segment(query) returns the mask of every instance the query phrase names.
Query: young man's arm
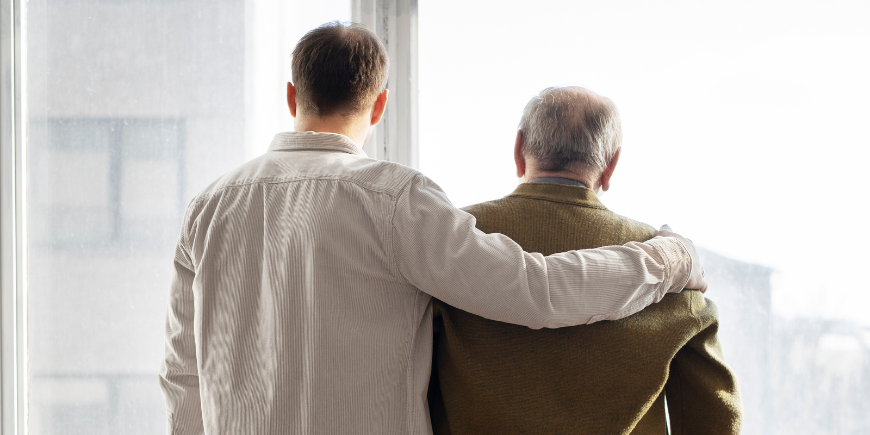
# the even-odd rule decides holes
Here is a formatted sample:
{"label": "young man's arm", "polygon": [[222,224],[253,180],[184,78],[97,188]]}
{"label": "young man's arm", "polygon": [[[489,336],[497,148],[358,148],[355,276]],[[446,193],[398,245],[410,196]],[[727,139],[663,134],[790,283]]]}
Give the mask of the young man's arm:
{"label": "young man's arm", "polygon": [[[421,290],[455,307],[490,319],[537,328],[570,326],[626,317],[661,299],[668,292],[679,292],[692,276],[693,248],[672,237],[658,237],[646,242],[564,253],[548,256],[524,252],[517,243],[502,234],[485,234],[476,229],[474,217],[453,207],[439,187],[422,175],[417,175],[407,184],[397,200],[392,223],[393,232],[391,242],[395,267],[399,275]],[[695,275],[699,273],[701,265],[696,265]]]}
{"label": "young man's arm", "polygon": [[699,323],[699,331],[677,354],[671,363],[669,377],[665,387],[672,435],[704,434],[721,435],[739,434],[740,430],[742,413],[736,377],[725,364],[717,334],[718,330],[718,313],[715,305],[698,292],[692,292],[692,310]]}
{"label": "young man's arm", "polygon": [[204,433],[199,390],[199,382],[194,334],[194,301],[193,294],[194,270],[184,247],[180,241],[176,249],[173,275],[169,299],[166,322],[165,357],[160,372],[160,382],[166,403],[168,416],[167,433],[171,435],[198,435]]}

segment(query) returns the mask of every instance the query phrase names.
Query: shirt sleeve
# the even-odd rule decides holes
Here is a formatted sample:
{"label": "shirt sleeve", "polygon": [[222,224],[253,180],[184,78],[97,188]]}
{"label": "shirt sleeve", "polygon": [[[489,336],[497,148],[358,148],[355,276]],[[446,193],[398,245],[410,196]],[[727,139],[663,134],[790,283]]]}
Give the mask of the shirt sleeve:
{"label": "shirt sleeve", "polygon": [[474,227],[476,222],[473,216],[454,207],[440,188],[427,178],[418,173],[406,186],[398,197],[392,222],[393,230],[392,243],[395,268],[405,280],[419,289],[455,307],[489,319],[527,326],[533,328],[570,326],[627,317],[660,300],[668,292],[679,292],[688,280],[692,267],[690,255],[678,239],[657,237],[644,243],[633,242],[626,245],[568,252],[549,256],[524,252],[516,242],[499,233],[485,234]]}
{"label": "shirt sleeve", "polygon": [[718,337],[718,313],[714,304],[697,291],[692,291],[692,310],[699,322],[699,330],[682,349],[678,351],[671,363],[667,382],[665,388],[672,434],[681,435],[701,433],[715,435],[735,435],[740,433],[742,413],[736,378],[724,361]]}
{"label": "shirt sleeve", "polygon": [[183,245],[180,241],[175,251],[174,272],[170,289],[165,332],[165,356],[160,372],[160,382],[167,409],[167,433],[171,435],[198,435],[204,433],[199,390],[199,382],[194,331],[194,300],[193,293],[194,271]]}

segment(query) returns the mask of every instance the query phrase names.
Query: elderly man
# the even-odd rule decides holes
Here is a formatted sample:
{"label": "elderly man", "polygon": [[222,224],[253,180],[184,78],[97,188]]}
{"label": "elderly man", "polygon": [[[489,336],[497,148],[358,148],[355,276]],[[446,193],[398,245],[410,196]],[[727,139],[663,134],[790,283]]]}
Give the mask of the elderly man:
{"label": "elderly man", "polygon": [[578,325],[600,318],[623,318],[687,284],[705,288],[691,243],[671,236],[592,251],[574,251],[548,257],[527,253],[508,237],[476,231],[473,217],[453,207],[435,183],[408,167],[367,158],[360,148],[385,111],[388,62],[386,51],[374,33],[362,26],[330,23],[305,34],[293,52],[293,84],[288,84],[287,98],[297,131],[276,135],[268,152],[216,180],[192,200],[185,215],[175,255],[166,328],[166,354],[161,374],[170,434],[425,434],[430,432],[426,401],[432,350],[431,295],[488,318],[534,327]]}
{"label": "elderly man", "polygon": [[[672,434],[738,434],[741,415],[736,379],[725,364],[717,337],[718,322],[716,306],[696,290],[676,294],[669,294],[659,303],[625,319],[554,330],[535,330],[485,319],[443,302],[435,302],[437,340],[430,394],[430,406],[435,434],[667,434],[665,400],[669,411]],[[581,87],[548,88],[530,101],[524,111],[514,150],[518,177],[525,181],[506,198],[467,207],[482,232],[505,234],[529,252],[550,253],[648,240],[657,233],[654,228],[610,212],[596,197],[600,190],[607,190],[619,158],[621,137],[619,117],[613,102]]]}

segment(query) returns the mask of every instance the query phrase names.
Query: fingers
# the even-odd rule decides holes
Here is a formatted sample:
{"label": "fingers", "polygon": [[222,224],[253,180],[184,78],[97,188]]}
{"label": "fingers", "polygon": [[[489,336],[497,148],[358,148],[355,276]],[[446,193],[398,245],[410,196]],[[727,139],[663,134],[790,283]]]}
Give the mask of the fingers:
{"label": "fingers", "polygon": [[703,278],[703,270],[698,272],[693,271],[693,272],[685,286],[685,289],[694,290],[698,290],[705,294],[708,287],[707,281]]}
{"label": "fingers", "polygon": [[705,279],[705,271],[703,267],[699,264],[698,263],[697,267],[700,268],[700,282],[698,290],[702,292],[702,293],[706,293],[707,287],[707,283]]}
{"label": "fingers", "polygon": [[693,243],[691,239],[686,238],[674,232],[668,224],[663,224],[660,228],[656,234],[656,236],[669,237],[674,237],[684,242]]}
{"label": "fingers", "polygon": [[702,278],[697,285],[694,286],[696,290],[697,290],[703,293],[706,293],[708,286],[707,281]]}

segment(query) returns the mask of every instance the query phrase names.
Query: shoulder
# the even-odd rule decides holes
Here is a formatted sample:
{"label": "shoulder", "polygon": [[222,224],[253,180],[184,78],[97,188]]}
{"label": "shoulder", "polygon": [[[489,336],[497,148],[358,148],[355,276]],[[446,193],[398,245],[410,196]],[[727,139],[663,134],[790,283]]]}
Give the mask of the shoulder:
{"label": "shoulder", "polygon": [[499,212],[503,209],[507,202],[508,198],[502,198],[500,199],[474,204],[462,208],[462,210],[474,216],[478,219],[492,213]]}
{"label": "shoulder", "polygon": [[718,314],[714,304],[701,293],[695,290],[684,290],[679,293],[668,293],[660,301],[649,306],[641,311],[623,319],[617,320],[615,322],[629,328],[649,329],[666,333],[674,333],[686,337],[693,335],[713,324],[718,323]]}
{"label": "shoulder", "polygon": [[410,185],[412,180],[418,177],[425,178],[417,170],[397,163],[384,161],[343,153],[327,153],[315,151],[299,151],[295,152],[270,152],[245,163],[215,179],[195,196],[190,203],[202,202],[219,195],[225,190],[260,185],[272,185],[311,180],[318,180],[328,182],[345,182],[355,184],[362,188],[397,196]]}
{"label": "shoulder", "polygon": [[691,308],[693,315],[700,320],[703,325],[706,325],[718,322],[719,316],[719,311],[717,306],[714,301],[708,298],[702,293],[696,290],[684,290],[679,294],[685,294],[691,298],[690,300]]}
{"label": "shoulder", "polygon": [[645,242],[655,237],[656,229],[650,225],[618,214],[608,209],[604,208],[602,209],[587,209],[584,215],[585,220],[588,221],[588,231],[603,245],[617,245],[629,242]]}
{"label": "shoulder", "polygon": [[638,240],[648,240],[654,237],[657,230],[650,225],[621,215],[615,213],[609,210],[606,210],[609,216],[611,222],[611,226],[624,233],[627,239]]}
{"label": "shoulder", "polygon": [[696,333],[713,325],[717,325],[719,321],[719,313],[716,304],[699,291],[685,289],[678,293],[669,293],[658,303],[653,305],[637,314],[642,314],[648,311],[651,316],[662,315],[679,317],[687,320],[691,320],[692,324],[692,328]]}
{"label": "shoulder", "polygon": [[522,233],[524,229],[532,229],[524,223],[529,221],[530,215],[540,214],[541,210],[525,198],[507,196],[503,198],[471,205],[461,209],[475,218],[477,228],[485,233],[500,233],[509,235],[518,231]]}
{"label": "shoulder", "polygon": [[[412,168],[396,163],[377,160],[361,156],[337,152],[295,151],[291,152],[268,152],[241,165],[219,176],[197,193],[189,202],[184,215],[183,225],[186,231],[192,231],[199,221],[208,219],[222,201],[247,195],[250,191],[278,186],[290,186],[302,182],[337,183],[351,188],[347,191],[351,196],[364,195],[377,195],[393,202],[413,185],[429,185],[437,187],[433,182]],[[289,195],[297,191],[291,188],[282,191]],[[420,179],[419,183],[412,182]]]}

